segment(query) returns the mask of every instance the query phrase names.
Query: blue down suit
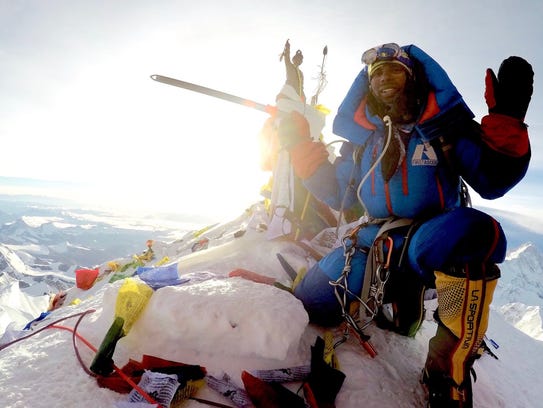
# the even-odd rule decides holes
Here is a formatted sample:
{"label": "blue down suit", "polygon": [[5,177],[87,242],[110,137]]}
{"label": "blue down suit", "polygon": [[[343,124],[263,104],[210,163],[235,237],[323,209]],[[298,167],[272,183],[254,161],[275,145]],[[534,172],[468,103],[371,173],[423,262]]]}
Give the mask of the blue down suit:
{"label": "blue down suit", "polygon": [[[405,152],[392,176],[381,168],[385,161],[378,159],[386,144],[388,128],[381,117],[374,115],[367,105],[369,86],[367,66],[359,73],[339,108],[333,124],[334,133],[346,139],[334,163],[328,162],[322,146],[308,140],[299,143],[290,150],[293,167],[310,192],[334,209],[347,209],[361,201],[370,219],[380,220],[393,217],[413,219],[418,227],[412,235],[404,252],[405,267],[396,272],[404,277],[398,291],[409,292],[413,281],[425,282],[416,288],[421,294],[425,286],[435,286],[438,296],[437,333],[430,341],[425,369],[426,383],[436,381],[451,386],[453,401],[471,400],[465,396],[471,392],[469,371],[480,349],[488,324],[489,308],[500,272],[496,265],[504,261],[507,240],[499,223],[489,215],[462,203],[462,180],[484,199],[495,199],[503,196],[523,178],[527,170],[531,155],[527,129],[522,120],[495,113],[484,116],[479,124],[446,73],[437,62],[416,46],[410,45],[403,48],[419,69],[415,75],[424,75],[428,85],[428,92],[418,118],[402,140]],[[312,322],[323,325],[336,325],[342,321],[342,310],[330,284],[341,276],[345,263],[344,248],[338,248],[324,257],[312,267],[294,289],[294,294],[303,302]],[[362,289],[367,258],[367,248],[371,247],[381,226],[377,223],[363,226],[358,232],[348,280],[349,289],[358,295]],[[395,248],[402,247],[405,231],[391,232]],[[395,330],[402,334],[413,335],[417,327],[413,330]]]}
{"label": "blue down suit", "polygon": [[[502,196],[524,177],[531,156],[529,151],[513,155],[499,151],[484,141],[494,136],[473,120],[474,116],[445,72],[437,62],[415,45],[403,47],[412,58],[422,65],[430,89],[427,101],[406,145],[405,158],[388,183],[384,180],[380,163],[367,175],[385,143],[387,128],[381,118],[371,114],[366,104],[369,83],[366,67],[359,73],[339,108],[333,124],[333,133],[346,139],[335,162],[322,161],[315,171],[304,180],[304,184],[316,197],[335,209],[348,208],[357,202],[357,189],[362,179],[368,176],[360,189],[360,196],[370,217],[381,219],[393,216],[423,221],[412,238],[408,250],[408,263],[428,284],[432,284],[435,271],[446,270],[453,265],[469,263],[501,263],[505,258],[506,240],[500,225],[490,216],[475,209],[461,206],[461,178],[485,199],[494,199]],[[328,281],[337,279],[344,268],[343,248],[338,248],[319,261],[307,274],[295,290],[295,295],[302,300],[313,321],[323,325],[336,324],[340,321],[339,306]],[[366,260],[365,252],[357,251],[353,259],[352,270],[349,277],[349,287],[353,292],[360,293]],[[358,247],[370,247],[380,226],[372,225],[361,229],[358,235]],[[436,141],[441,138],[451,144],[447,159]],[[293,163],[296,169],[296,158],[293,154]]]}

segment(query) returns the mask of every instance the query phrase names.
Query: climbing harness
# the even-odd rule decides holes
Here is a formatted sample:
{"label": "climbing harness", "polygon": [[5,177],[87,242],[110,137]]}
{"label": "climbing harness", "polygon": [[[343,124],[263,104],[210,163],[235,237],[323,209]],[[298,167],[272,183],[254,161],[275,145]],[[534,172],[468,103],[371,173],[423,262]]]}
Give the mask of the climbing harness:
{"label": "climbing harness", "polygon": [[343,339],[336,343],[335,347],[347,340],[349,333],[352,333],[358,340],[371,357],[374,357],[378,354],[369,341],[370,337],[362,331],[367,327],[367,323],[361,327],[355,316],[348,310],[348,296],[354,297],[358,302],[363,302],[361,298],[349,289],[348,278],[351,271],[351,261],[357,249],[357,234],[363,226],[369,225],[367,222],[360,224],[354,228],[347,234],[343,237],[342,241],[344,250],[345,264],[342,272],[340,276],[337,280],[328,282],[334,289],[334,293],[340,305],[343,319],[346,325]]}
{"label": "climbing harness", "polygon": [[[346,324],[346,329],[343,338],[338,345],[347,339],[349,332],[353,333],[370,356],[375,357],[377,353],[369,341],[370,337],[362,331],[369,326],[376,315],[382,303],[384,296],[384,288],[390,274],[389,270],[390,258],[392,251],[392,239],[386,241],[390,246],[387,260],[383,258],[382,245],[380,251],[371,251],[383,241],[377,238],[371,248],[358,248],[368,254],[368,264],[377,265],[376,274],[372,273],[370,286],[366,285],[367,275],[367,270],[365,276],[365,284],[369,291],[366,297],[356,294],[349,289],[348,278],[351,271],[351,261],[357,249],[357,234],[364,227],[384,221],[379,219],[370,219],[365,216],[366,220],[362,222],[343,236],[342,241],[344,251],[345,263],[342,273],[337,280],[328,282],[334,287],[334,293],[340,305],[342,314]],[[356,193],[357,197],[363,208],[364,214],[368,214],[360,193],[362,186],[383,158],[390,144],[392,136],[392,123],[390,118],[387,114],[383,119],[388,128],[387,138],[381,153],[377,159],[363,177],[358,186]],[[369,315],[370,319],[360,325],[360,321],[356,317],[361,318],[359,313],[348,310],[349,296],[361,305]],[[360,149],[356,149],[353,153],[353,160],[355,165],[360,155]],[[340,212],[340,219],[342,215],[345,197],[344,195]],[[352,180],[356,166],[354,166],[351,175]]]}
{"label": "climbing harness", "polygon": [[[390,276],[390,263],[393,247],[393,239],[389,236],[378,236],[375,241],[372,247],[373,251],[370,250],[371,258],[367,260],[374,263],[374,273],[371,273],[367,301],[361,303],[372,320],[376,316],[383,303],[385,286]],[[385,258],[382,248],[386,243],[388,250],[388,254]]]}
{"label": "climbing harness", "polygon": [[[394,240],[389,236],[389,232],[403,227],[409,227],[402,244],[399,265],[402,263],[411,235],[419,224],[410,219],[392,217],[387,219],[366,219],[348,232],[342,239],[345,261],[343,271],[338,279],[330,282],[341,308],[342,314],[347,326],[356,336],[364,347],[372,357],[377,354],[364,331],[374,320],[380,312],[384,302],[385,294],[385,287],[391,276],[391,261],[394,248]],[[349,289],[348,279],[352,269],[351,265],[352,259],[357,250],[367,254],[367,258],[361,294],[356,294]],[[357,235],[362,228],[376,224],[381,226],[370,248],[360,247],[357,242]],[[344,338],[340,343],[346,340],[348,330],[347,329]]]}

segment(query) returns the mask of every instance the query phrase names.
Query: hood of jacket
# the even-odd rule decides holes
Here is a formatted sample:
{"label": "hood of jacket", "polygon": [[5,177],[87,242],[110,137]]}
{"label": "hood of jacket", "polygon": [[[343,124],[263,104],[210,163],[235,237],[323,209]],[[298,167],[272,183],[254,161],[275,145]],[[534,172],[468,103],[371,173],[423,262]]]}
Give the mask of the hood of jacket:
{"label": "hood of jacket", "polygon": [[[424,141],[430,141],[439,135],[441,128],[449,122],[471,120],[474,116],[455,87],[445,71],[435,60],[415,45],[409,45],[401,47],[422,66],[423,71],[427,78],[430,90],[426,103],[416,124],[415,129]],[[380,117],[371,114],[366,104],[366,98],[369,91],[369,80],[366,66],[360,72],[356,78],[343,101],[339,107],[333,123],[333,133],[355,144],[364,144],[369,137],[376,133],[383,134],[386,126]]]}

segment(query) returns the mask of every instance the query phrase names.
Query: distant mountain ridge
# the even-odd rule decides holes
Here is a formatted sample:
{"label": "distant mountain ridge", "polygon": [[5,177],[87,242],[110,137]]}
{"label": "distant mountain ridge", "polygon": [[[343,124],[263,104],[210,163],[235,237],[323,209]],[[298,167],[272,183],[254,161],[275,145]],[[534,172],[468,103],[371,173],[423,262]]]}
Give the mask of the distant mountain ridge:
{"label": "distant mountain ridge", "polygon": [[5,278],[9,280],[3,282],[18,281],[20,289],[32,296],[36,296],[63,291],[75,285],[75,278],[61,273],[57,273],[52,271],[48,272],[37,272],[27,267],[18,255],[6,245],[0,244],[0,278]]}
{"label": "distant mountain ridge", "polygon": [[152,225],[152,220],[142,223],[99,211],[78,209],[70,206],[58,206],[63,201],[57,201],[53,206],[49,200],[43,202],[34,198],[0,198],[0,277],[4,275],[18,280],[22,291],[35,295],[62,290],[75,285],[75,270],[82,267],[93,267],[108,261],[139,253],[146,249],[146,241],[150,239],[159,240],[172,240],[176,233],[185,233],[176,229]]}
{"label": "distant mountain ridge", "polygon": [[508,322],[527,334],[539,340],[543,340],[543,255],[535,245],[528,243],[511,252],[504,263],[500,265],[502,276],[498,283],[494,299],[493,306],[499,309]]}

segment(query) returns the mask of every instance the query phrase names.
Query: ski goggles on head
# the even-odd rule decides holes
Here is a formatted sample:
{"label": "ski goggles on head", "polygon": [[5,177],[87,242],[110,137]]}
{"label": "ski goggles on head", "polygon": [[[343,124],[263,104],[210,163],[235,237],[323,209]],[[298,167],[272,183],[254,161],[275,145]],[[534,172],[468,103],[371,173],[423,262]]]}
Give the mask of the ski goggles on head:
{"label": "ski goggles on head", "polygon": [[368,74],[370,77],[376,68],[384,63],[390,62],[402,65],[408,72],[410,74],[412,73],[413,63],[406,52],[396,43],[389,43],[371,48],[364,52],[362,56],[362,62],[368,66]]}

